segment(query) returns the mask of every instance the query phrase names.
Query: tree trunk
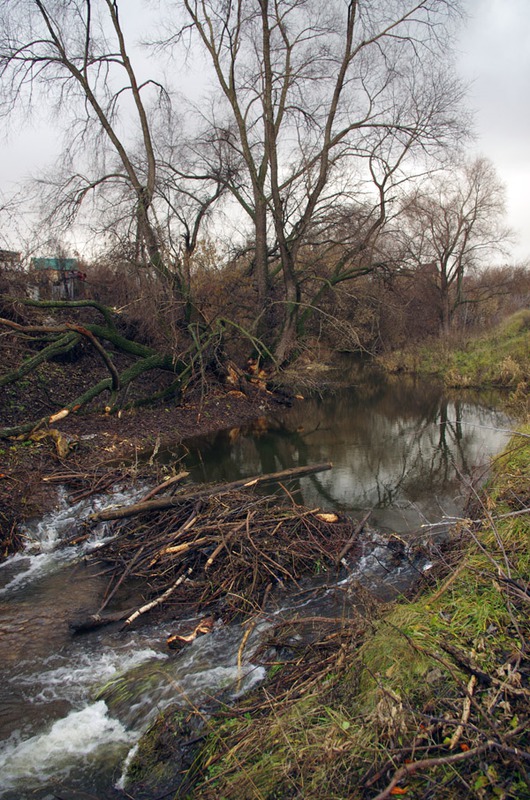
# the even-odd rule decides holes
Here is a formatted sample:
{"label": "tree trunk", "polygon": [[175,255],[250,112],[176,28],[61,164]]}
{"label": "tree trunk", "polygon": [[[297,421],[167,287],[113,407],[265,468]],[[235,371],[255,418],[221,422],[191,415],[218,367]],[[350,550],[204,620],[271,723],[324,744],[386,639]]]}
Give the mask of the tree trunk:
{"label": "tree trunk", "polygon": [[280,337],[275,348],[275,355],[279,366],[285,364],[292,355],[297,343],[298,325],[297,327],[301,297],[300,288],[296,276],[293,253],[288,248],[287,243],[283,242],[281,246],[281,256],[284,284],[284,294],[283,319]]}
{"label": "tree trunk", "polygon": [[450,295],[450,289],[445,270],[442,267],[440,275],[440,320],[441,332],[445,337],[449,334],[451,326],[451,320]]}

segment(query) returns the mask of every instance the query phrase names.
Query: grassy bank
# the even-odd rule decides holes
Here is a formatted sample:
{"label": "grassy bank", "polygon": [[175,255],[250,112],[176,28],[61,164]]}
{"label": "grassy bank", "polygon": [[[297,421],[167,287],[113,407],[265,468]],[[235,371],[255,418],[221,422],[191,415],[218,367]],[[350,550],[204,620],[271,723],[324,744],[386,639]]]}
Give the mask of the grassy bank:
{"label": "grassy bank", "polygon": [[523,397],[530,389],[530,310],[523,310],[510,317],[497,327],[492,330],[455,347],[454,343],[440,340],[403,351],[394,352],[382,358],[381,363],[388,372],[413,372],[419,374],[435,374],[441,376],[449,387],[476,387],[495,386],[507,388]]}
{"label": "grassy bank", "polygon": [[[402,795],[412,798],[530,798],[530,665],[527,642],[530,636],[530,514],[530,428],[528,424],[514,437],[503,455],[495,461],[491,482],[484,496],[476,501],[473,519],[462,520],[445,560],[429,590],[413,600],[379,610],[367,602],[356,619],[345,620],[342,628],[322,631],[307,648],[296,651],[288,662],[270,662],[269,682],[237,706],[203,722],[202,733],[197,738],[193,760],[177,797],[245,800],[281,798],[375,800]],[[133,768],[140,785],[153,766],[140,747],[140,756]],[[147,753],[157,752],[157,727],[147,738]]]}

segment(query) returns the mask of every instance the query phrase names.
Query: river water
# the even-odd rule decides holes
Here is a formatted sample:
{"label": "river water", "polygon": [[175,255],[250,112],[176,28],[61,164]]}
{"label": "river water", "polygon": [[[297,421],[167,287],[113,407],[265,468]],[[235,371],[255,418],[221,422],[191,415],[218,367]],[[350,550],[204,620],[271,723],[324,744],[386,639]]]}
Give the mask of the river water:
{"label": "river water", "polygon": [[[305,504],[331,510],[340,510],[360,516],[366,510],[372,510],[371,522],[379,527],[389,528],[401,534],[432,522],[461,513],[465,485],[469,479],[479,480],[487,468],[492,455],[500,451],[507,440],[511,420],[499,410],[500,396],[495,393],[464,393],[448,396],[435,383],[402,378],[388,383],[375,378],[358,388],[349,388],[324,397],[314,398],[281,413],[274,424],[263,419],[248,428],[226,431],[188,443],[189,452],[184,462],[194,480],[222,481],[330,460],[334,470],[303,478],[299,485],[299,498]],[[169,460],[176,455],[169,450],[164,456]]]}
{"label": "river water", "polygon": [[[219,692],[239,693],[263,678],[263,668],[252,663],[252,652],[261,632],[258,626],[246,649],[246,663],[238,670],[237,650],[244,631],[239,627],[217,627],[181,653],[169,653],[164,640],[175,630],[169,625],[148,625],[126,633],[106,628],[81,636],[72,636],[68,623],[76,616],[93,612],[99,605],[108,578],[85,563],[86,552],[98,547],[108,533],[102,524],[85,544],[61,549],[60,542],[73,536],[83,518],[102,505],[133,500],[135,495],[122,487],[118,494],[71,506],[65,494],[58,509],[27,528],[28,550],[0,565],[0,660],[3,668],[0,689],[0,797],[4,800],[38,800],[124,797],[119,788],[125,758],[157,712],[171,703],[195,704]],[[447,396],[431,383],[399,381],[390,385],[376,382],[314,399],[282,412],[274,423],[262,419],[248,429],[236,429],[162,451],[159,457],[169,465],[185,465],[194,481],[222,481],[329,460],[334,470],[305,478],[288,488],[298,500],[312,507],[343,510],[359,517],[372,509],[371,525],[403,534],[420,529],[434,536],[446,522],[463,512],[463,483],[484,476],[489,460],[506,444],[510,424],[494,394]],[[362,559],[351,574],[377,590],[381,560],[376,539],[368,537]],[[115,601],[115,608],[127,608],[138,603],[138,586],[126,587]],[[133,701],[120,699],[120,679],[125,672],[136,687]],[[386,584],[410,578],[384,570]],[[189,628],[195,620],[180,621]],[[146,491],[138,486],[136,496]]]}

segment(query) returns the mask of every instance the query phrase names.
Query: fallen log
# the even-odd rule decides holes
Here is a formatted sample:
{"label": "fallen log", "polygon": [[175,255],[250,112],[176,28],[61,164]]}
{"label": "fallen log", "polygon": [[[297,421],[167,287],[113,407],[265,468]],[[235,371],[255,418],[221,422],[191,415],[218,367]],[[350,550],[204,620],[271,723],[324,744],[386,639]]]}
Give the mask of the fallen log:
{"label": "fallen log", "polygon": [[288,469],[277,472],[251,478],[242,479],[228,483],[204,487],[199,489],[170,496],[166,496],[125,506],[104,509],[89,516],[90,522],[96,522],[127,518],[141,513],[158,511],[178,506],[183,503],[188,501],[230,492],[238,489],[251,488],[265,483],[297,478],[331,469],[333,465],[329,462],[309,466],[305,466]]}

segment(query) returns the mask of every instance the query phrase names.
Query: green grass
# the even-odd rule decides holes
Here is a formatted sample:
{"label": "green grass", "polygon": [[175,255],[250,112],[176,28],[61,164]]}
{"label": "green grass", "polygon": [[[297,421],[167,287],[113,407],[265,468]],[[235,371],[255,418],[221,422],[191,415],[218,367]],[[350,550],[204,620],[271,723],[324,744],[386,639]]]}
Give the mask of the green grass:
{"label": "green grass", "polygon": [[522,392],[525,385],[527,394],[530,380],[530,310],[523,310],[513,315],[493,330],[471,339],[464,345],[455,347],[439,339],[427,345],[393,353],[381,358],[381,365],[390,372],[409,372],[440,375],[449,387],[472,387],[495,386],[507,388]]}

